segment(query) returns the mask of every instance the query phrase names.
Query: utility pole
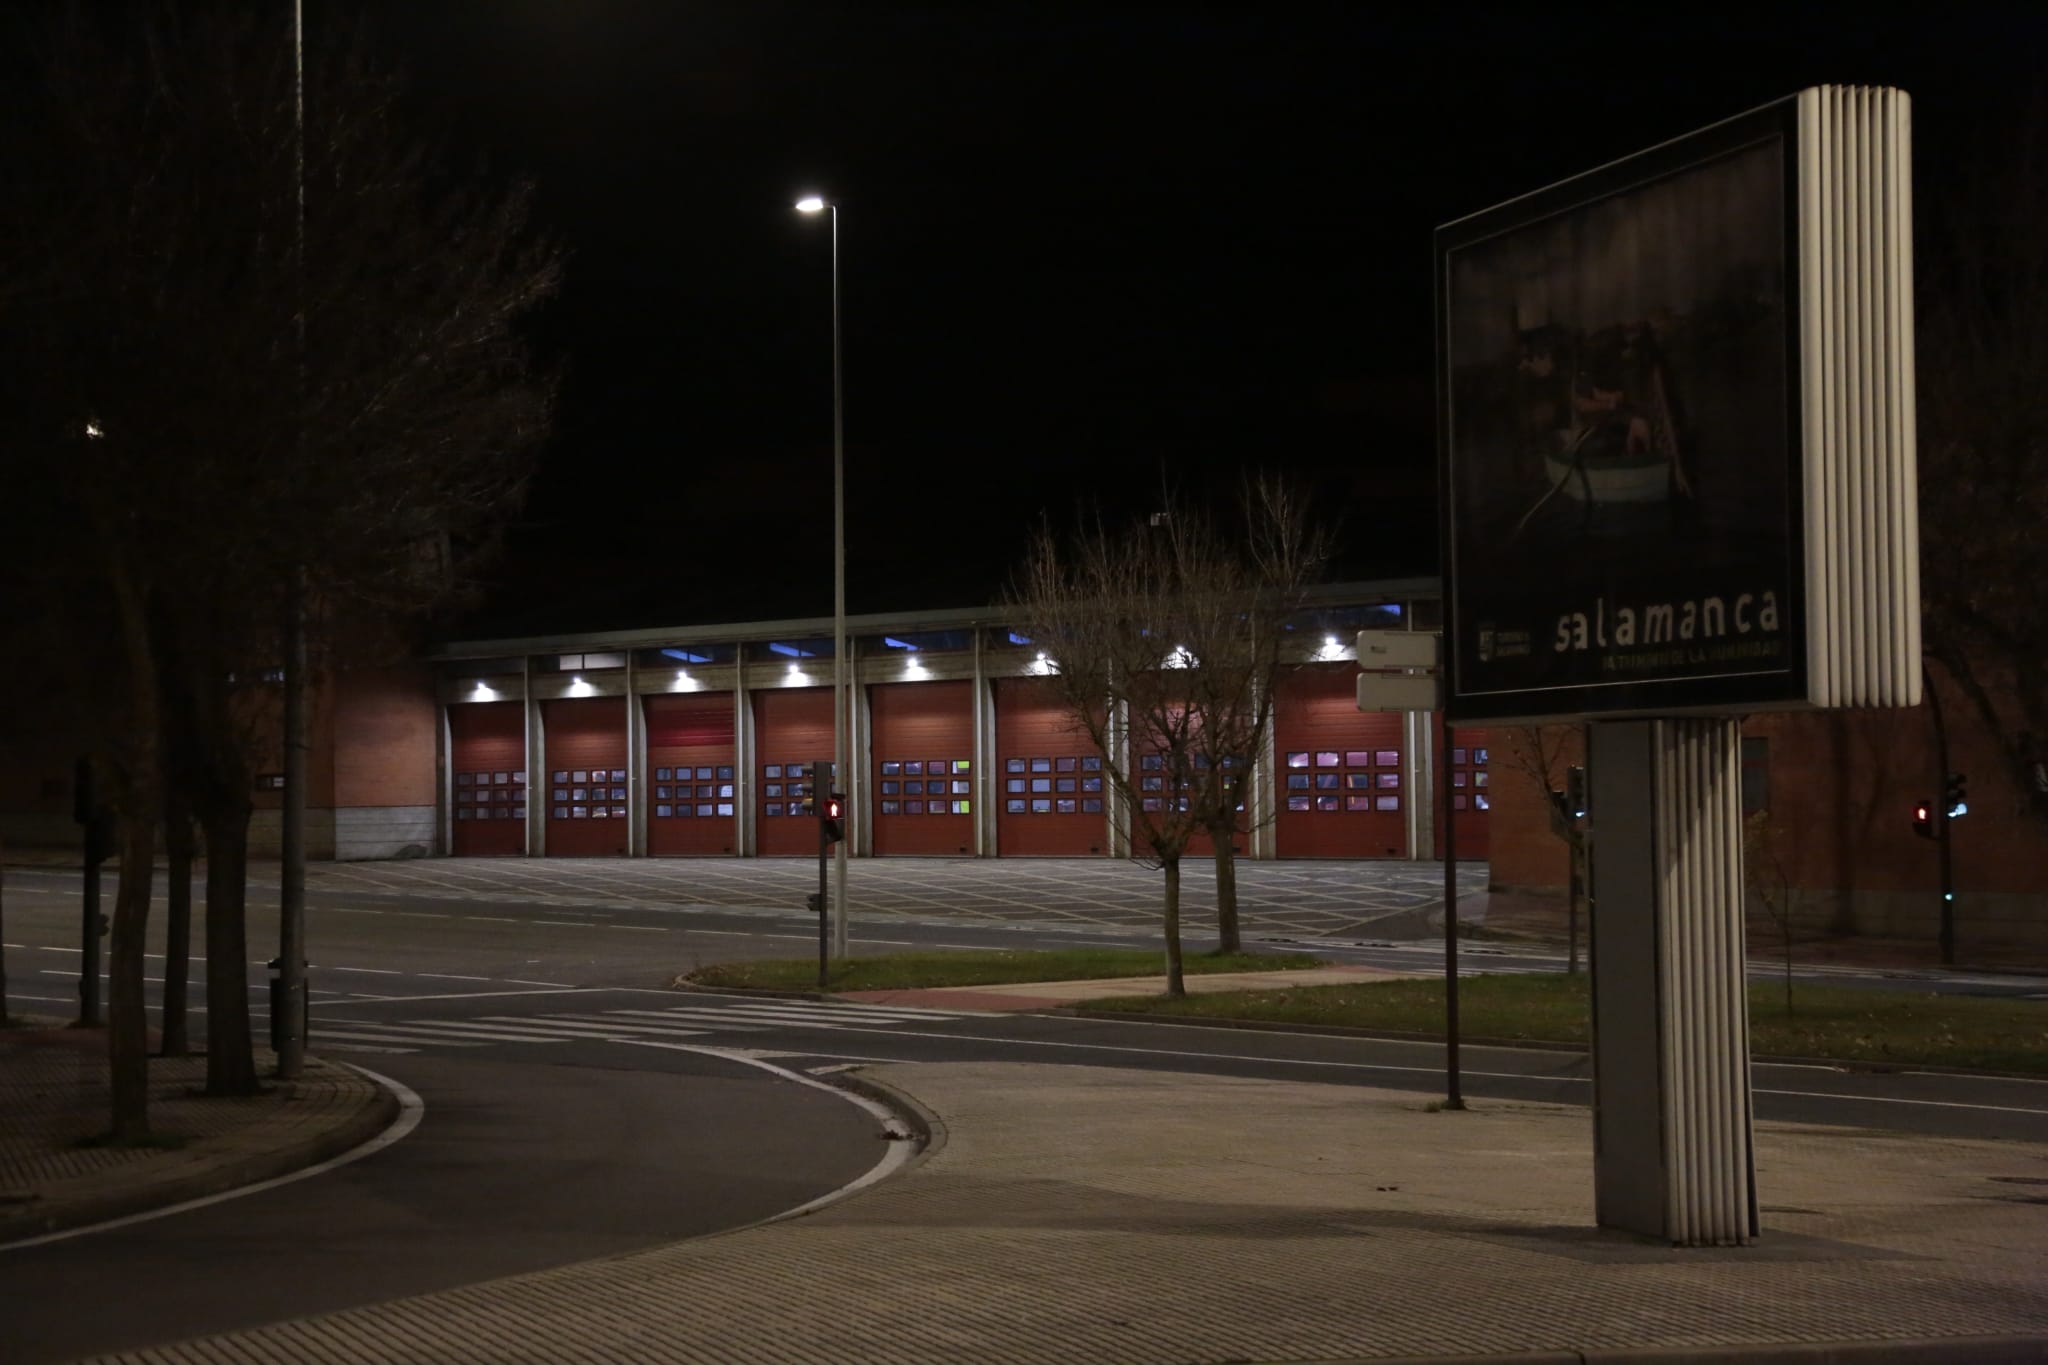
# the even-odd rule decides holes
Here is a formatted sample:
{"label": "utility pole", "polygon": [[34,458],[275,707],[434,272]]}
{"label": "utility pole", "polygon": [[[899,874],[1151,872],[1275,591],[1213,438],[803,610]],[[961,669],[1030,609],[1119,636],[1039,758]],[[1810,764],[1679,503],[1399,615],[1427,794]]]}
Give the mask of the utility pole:
{"label": "utility pole", "polygon": [[[303,564],[293,568],[287,587],[285,656],[283,662],[283,753],[284,783],[281,824],[279,992],[274,1007],[283,1010],[283,1021],[273,1020],[279,1079],[294,1079],[302,1069],[306,1039],[304,923],[305,828],[309,755],[307,715],[306,573]],[[304,65],[303,0],[293,0],[295,94],[296,233],[294,250],[298,307],[295,316],[297,355],[296,438],[302,466],[306,443],[306,264]]]}
{"label": "utility pole", "polygon": [[1459,1040],[1459,1000],[1455,798],[1452,757],[1453,730],[1447,718],[1442,727],[1442,762],[1440,766],[1443,820],[1446,1002],[1446,1109],[1463,1110]]}

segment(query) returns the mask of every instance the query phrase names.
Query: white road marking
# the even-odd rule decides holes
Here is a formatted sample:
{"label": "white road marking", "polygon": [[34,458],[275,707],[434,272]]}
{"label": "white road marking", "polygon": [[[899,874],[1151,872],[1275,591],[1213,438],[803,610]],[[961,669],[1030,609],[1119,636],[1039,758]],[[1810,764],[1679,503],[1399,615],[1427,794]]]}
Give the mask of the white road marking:
{"label": "white road marking", "polygon": [[415,974],[419,977],[427,979],[436,979],[474,981],[488,981],[493,979],[483,976],[434,973],[427,973],[423,972]]}
{"label": "white road marking", "polygon": [[557,983],[541,981],[534,981],[511,978],[500,979],[509,984],[514,984],[535,986],[552,987],[565,989],[572,988],[572,983]]}
{"label": "white road marking", "polygon": [[[651,988],[596,988],[582,988],[571,987],[546,990],[528,990],[485,992],[463,992],[375,997],[379,999],[413,1001],[448,1000],[467,1000],[491,998],[582,993],[616,994],[631,991],[637,993],[668,994]],[[337,1005],[350,1002],[332,1002]]]}
{"label": "white road marking", "polygon": [[517,918],[469,915],[461,917],[478,922],[513,923],[515,924],[523,922]]}
{"label": "white road marking", "polygon": [[621,930],[632,930],[654,932],[669,932],[668,927],[658,926],[646,926],[623,924],[610,924],[602,927],[608,927]]}
{"label": "white road marking", "polygon": [[[546,1029],[560,1029],[573,1036],[601,1038],[624,1033],[649,1033],[659,1035],[700,1036],[712,1030],[702,1028],[649,1025],[625,1021],[612,1021],[586,1016],[580,1019],[548,1017],[537,1021],[530,1015],[517,1021],[521,1027],[529,1026]],[[494,1019],[508,1019],[504,1015]]]}
{"label": "white road marking", "polygon": [[[381,1026],[349,1026],[338,1031],[321,1027],[316,1020],[309,1039],[309,1046],[316,1051],[331,1039],[405,1044],[417,1047],[428,1044],[428,1040],[412,1035],[384,1031]],[[489,1045],[483,1042],[444,1038],[432,1040],[432,1045],[462,1048],[477,1048]]]}
{"label": "white road marking", "polygon": [[839,1189],[762,1222],[773,1223],[802,1216],[836,1202],[887,1177],[908,1162],[921,1144],[913,1142],[901,1119],[886,1106],[859,1093],[826,1084],[817,1079],[777,1065],[744,1050],[636,1039],[619,1039],[620,1043],[709,1056],[753,1066],[804,1085],[831,1093],[859,1107],[879,1121],[884,1134],[890,1139],[881,1158],[868,1172]]}
{"label": "white road marking", "polygon": [[423,1035],[434,1039],[451,1038],[473,1039],[480,1041],[557,1042],[563,1039],[535,1030],[522,1030],[485,1022],[474,1023],[458,1020],[424,1020],[390,1021],[345,1022],[344,1027],[352,1031],[360,1027],[386,1033]]}
{"label": "white road marking", "polygon": [[321,913],[336,913],[374,915],[381,915],[387,913],[383,910],[333,907],[314,907]]}
{"label": "white road marking", "polygon": [[400,976],[407,975],[403,971],[388,969],[377,969],[362,967],[349,967],[335,966],[320,968],[329,971]]}
{"label": "white road marking", "polygon": [[417,1055],[422,1049],[416,1047],[384,1046],[362,1043],[331,1041],[323,1037],[312,1042],[317,1053],[337,1052],[396,1055]]}

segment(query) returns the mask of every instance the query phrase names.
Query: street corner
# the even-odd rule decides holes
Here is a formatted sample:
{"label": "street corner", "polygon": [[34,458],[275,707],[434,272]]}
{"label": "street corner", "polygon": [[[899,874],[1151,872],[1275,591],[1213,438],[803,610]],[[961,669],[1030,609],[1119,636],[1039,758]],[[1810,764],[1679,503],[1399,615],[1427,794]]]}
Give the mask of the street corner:
{"label": "street corner", "polygon": [[0,1250],[91,1230],[95,1224],[163,1214],[196,1201],[223,1197],[362,1153],[419,1102],[358,1068],[309,1057],[301,1076],[285,1082],[266,1081],[258,1094],[227,1098],[206,1096],[204,1056],[150,1059],[152,1141],[145,1145],[117,1146],[98,1142],[110,1105],[105,1058],[100,1050],[46,1037],[27,1044],[11,1033],[0,1046],[0,1094],[6,1095],[14,1129],[0,1149]]}

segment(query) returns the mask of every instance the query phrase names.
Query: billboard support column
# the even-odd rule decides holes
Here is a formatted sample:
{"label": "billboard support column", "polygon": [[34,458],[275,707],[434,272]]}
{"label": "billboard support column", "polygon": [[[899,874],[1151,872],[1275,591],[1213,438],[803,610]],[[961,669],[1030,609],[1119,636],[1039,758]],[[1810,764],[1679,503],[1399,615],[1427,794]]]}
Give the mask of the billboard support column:
{"label": "billboard support column", "polygon": [[1692,1246],[1750,1244],[1757,1235],[1745,969],[1739,721],[1719,718],[1598,722],[1589,727],[1591,807],[1601,835],[1601,857],[1593,864],[1593,1029],[1596,1217],[1600,1225]]}

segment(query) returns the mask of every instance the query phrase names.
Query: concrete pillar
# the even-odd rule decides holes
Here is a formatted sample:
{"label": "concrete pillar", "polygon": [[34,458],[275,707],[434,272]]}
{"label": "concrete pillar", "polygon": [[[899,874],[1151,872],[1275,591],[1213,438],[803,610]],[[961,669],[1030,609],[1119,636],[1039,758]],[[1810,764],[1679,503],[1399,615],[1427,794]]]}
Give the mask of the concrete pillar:
{"label": "concrete pillar", "polygon": [[522,703],[527,779],[527,807],[526,854],[533,857],[544,856],[548,809],[547,799],[552,796],[546,764],[544,727],[540,707],[534,695],[532,657],[522,659]]}
{"label": "concrete pillar", "polygon": [[1714,718],[1596,723],[1589,727],[1589,776],[1597,852],[1594,862],[1592,955],[1596,1220],[1602,1225],[1692,1246],[1748,1244],[1757,1236],[1744,941],[1739,721]]}

